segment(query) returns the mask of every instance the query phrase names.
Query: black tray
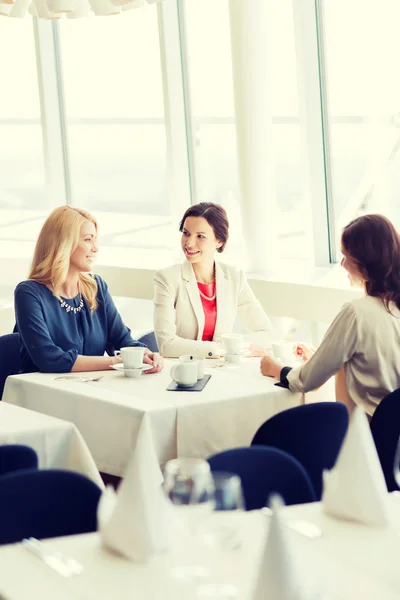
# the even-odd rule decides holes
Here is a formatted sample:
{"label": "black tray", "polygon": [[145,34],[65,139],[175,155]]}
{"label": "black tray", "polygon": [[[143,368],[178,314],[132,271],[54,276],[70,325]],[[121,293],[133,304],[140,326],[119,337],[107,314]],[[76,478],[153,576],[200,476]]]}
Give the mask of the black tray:
{"label": "black tray", "polygon": [[168,391],[189,392],[197,392],[202,391],[205,386],[208,382],[212,375],[205,375],[202,379],[198,380],[196,384],[192,387],[188,387],[180,386],[177,382],[173,381],[168,385],[167,389]]}

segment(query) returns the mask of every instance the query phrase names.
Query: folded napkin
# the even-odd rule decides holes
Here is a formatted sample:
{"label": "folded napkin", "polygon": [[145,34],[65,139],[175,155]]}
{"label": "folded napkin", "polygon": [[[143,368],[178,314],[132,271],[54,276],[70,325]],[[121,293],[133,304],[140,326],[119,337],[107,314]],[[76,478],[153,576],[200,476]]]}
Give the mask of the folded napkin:
{"label": "folded napkin", "polygon": [[[252,600],[305,600],[306,596],[304,590],[302,577],[291,546],[287,527],[282,520],[281,513],[282,500],[279,496],[275,496],[271,503],[272,515],[271,513],[269,531],[262,554],[257,578]],[[312,595],[313,599],[318,597]]]}
{"label": "folded napkin", "polygon": [[112,489],[107,488],[101,497],[98,509],[98,525],[103,544],[110,549],[119,553],[131,560],[143,562],[156,552],[166,549],[171,546],[173,537],[171,533],[178,531],[177,515],[161,488],[162,477],[152,442],[150,427],[145,416],[142,422],[135,450],[127,468],[125,476],[119,487],[117,495]]}
{"label": "folded napkin", "polygon": [[389,521],[388,492],[378,456],[366,415],[360,407],[356,407],[353,413],[347,433],[335,465],[331,471],[324,473],[324,487],[322,501],[325,512],[335,517],[357,521],[368,525],[383,526],[387,525]]}

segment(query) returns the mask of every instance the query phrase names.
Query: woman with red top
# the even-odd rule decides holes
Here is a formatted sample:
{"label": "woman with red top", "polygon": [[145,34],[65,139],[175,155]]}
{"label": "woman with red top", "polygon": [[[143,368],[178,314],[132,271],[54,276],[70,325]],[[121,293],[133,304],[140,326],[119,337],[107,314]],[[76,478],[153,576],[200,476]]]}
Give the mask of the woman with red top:
{"label": "woman with red top", "polygon": [[256,344],[264,348],[270,347],[272,328],[269,320],[249,286],[244,273],[233,266],[215,261],[215,252],[222,253],[229,237],[229,224],[225,210],[217,204],[203,202],[187,209],[180,223],[179,229],[182,233],[181,245],[186,259],[183,264],[174,265],[159,271],[155,275],[155,312],[154,316],[155,332],[159,349],[163,357],[177,357],[183,354],[193,354],[211,357],[220,355],[220,347],[215,340],[225,333],[231,333],[237,314],[241,317]]}

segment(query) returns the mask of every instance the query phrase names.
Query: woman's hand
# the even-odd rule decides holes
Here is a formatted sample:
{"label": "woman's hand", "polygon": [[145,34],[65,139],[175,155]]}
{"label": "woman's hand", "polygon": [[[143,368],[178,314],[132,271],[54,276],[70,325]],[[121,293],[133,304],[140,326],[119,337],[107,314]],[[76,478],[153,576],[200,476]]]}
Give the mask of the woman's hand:
{"label": "woman's hand", "polygon": [[266,353],[263,349],[253,344],[250,344],[248,357],[264,357]]}
{"label": "woman's hand", "polygon": [[315,352],[315,349],[311,346],[306,346],[308,345],[302,343],[298,343],[295,349],[295,353],[296,357],[304,362],[307,362]]}
{"label": "woman's hand", "polygon": [[121,355],[116,355],[109,357],[109,363],[110,365],[114,365],[119,364],[123,362]]}
{"label": "woman's hand", "polygon": [[150,374],[159,372],[163,369],[164,365],[163,359],[159,353],[154,353],[146,348],[144,351],[144,355],[143,362],[153,366],[153,368],[146,371],[145,370],[145,374]]}
{"label": "woman's hand", "polygon": [[273,377],[278,380],[280,379],[280,373],[283,366],[274,360],[274,359],[267,355],[266,355],[261,359],[260,366],[261,373],[265,376]]}

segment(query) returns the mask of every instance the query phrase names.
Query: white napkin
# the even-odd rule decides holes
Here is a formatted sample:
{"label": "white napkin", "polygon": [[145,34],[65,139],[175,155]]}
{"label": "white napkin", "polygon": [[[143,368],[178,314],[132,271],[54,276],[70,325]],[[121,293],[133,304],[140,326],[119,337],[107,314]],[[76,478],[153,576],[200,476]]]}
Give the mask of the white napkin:
{"label": "white napkin", "polygon": [[360,407],[356,407],[353,413],[347,433],[334,468],[329,472],[324,472],[324,488],[322,500],[325,512],[335,517],[357,521],[368,525],[383,526],[387,525],[389,521],[388,492],[378,456],[366,415]]}
{"label": "white napkin", "polygon": [[119,487],[117,495],[107,487],[101,498],[98,509],[98,522],[101,538],[104,545],[133,561],[146,561],[153,553],[169,548],[172,542],[172,535],[177,516],[161,488],[162,477],[152,442],[150,427],[145,416],[142,422],[135,450],[129,464],[124,478]]}
{"label": "white napkin", "polygon": [[270,519],[270,527],[262,555],[256,585],[253,594],[252,600],[302,600],[306,598],[303,586],[304,579],[296,562],[293,550],[291,546],[286,525],[282,520],[281,514],[282,499],[276,495],[271,502],[272,513]]}

